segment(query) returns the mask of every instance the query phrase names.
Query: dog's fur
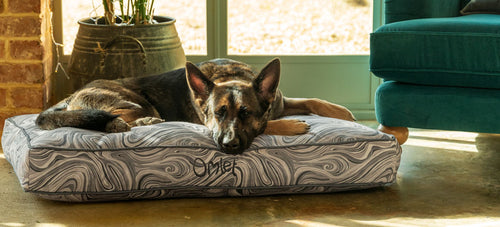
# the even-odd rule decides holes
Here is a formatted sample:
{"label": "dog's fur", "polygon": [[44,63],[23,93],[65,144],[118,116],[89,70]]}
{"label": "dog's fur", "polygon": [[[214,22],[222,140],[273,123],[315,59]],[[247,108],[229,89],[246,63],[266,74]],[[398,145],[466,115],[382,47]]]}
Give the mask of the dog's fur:
{"label": "dog's fur", "polygon": [[213,138],[223,152],[230,153],[240,153],[249,147],[255,136],[263,133],[281,135],[295,135],[307,133],[309,125],[302,121],[290,119],[277,119],[283,116],[298,114],[313,114],[352,121],[354,118],[351,112],[345,107],[317,99],[305,99],[287,98],[277,89],[280,75],[280,61],[276,58],[266,65],[259,74],[255,74],[247,64],[227,59],[217,59],[194,65],[188,61],[185,68],[172,71],[162,75],[114,80],[97,80],[88,84],[67,98],[41,113],[35,122],[42,129],[51,129],[68,126],[111,132],[124,132],[135,126],[155,124],[165,121],[183,121],[204,124],[211,130]]}

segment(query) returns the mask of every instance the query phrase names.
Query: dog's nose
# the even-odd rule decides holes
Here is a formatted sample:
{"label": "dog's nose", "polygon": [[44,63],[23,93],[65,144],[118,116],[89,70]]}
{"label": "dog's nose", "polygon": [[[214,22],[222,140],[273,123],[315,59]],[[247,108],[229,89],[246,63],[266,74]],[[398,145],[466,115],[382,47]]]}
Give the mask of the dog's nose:
{"label": "dog's nose", "polygon": [[229,151],[234,151],[238,150],[240,145],[239,140],[238,138],[234,138],[231,140],[226,140],[225,138],[222,144],[224,150]]}
{"label": "dog's nose", "polygon": [[236,131],[236,129],[234,126],[235,124],[236,123],[232,122],[222,136],[222,139],[220,140],[220,144],[223,150],[223,152],[228,153],[236,154],[241,152],[242,147],[240,138]]}

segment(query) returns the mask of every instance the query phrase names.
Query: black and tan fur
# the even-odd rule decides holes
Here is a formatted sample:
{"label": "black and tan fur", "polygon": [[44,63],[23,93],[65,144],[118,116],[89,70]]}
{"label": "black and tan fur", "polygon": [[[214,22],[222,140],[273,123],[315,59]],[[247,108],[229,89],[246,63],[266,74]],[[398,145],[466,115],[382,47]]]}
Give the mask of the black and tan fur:
{"label": "black and tan fur", "polygon": [[249,146],[255,137],[260,134],[295,135],[307,133],[309,125],[302,121],[290,119],[277,119],[283,116],[298,114],[315,114],[323,116],[354,121],[352,113],[344,107],[317,99],[305,99],[287,98],[277,89],[280,75],[280,60],[275,59],[266,65],[259,74],[255,74],[247,64],[227,59],[216,59],[195,65],[188,62],[185,69],[180,69],[156,76],[115,80],[99,80],[92,82],[52,107],[42,112],[36,122],[41,129],[52,129],[65,126],[85,128],[109,132],[119,132],[128,131],[131,127],[159,123],[165,121],[183,121],[204,124],[211,130],[213,138],[223,152],[230,153],[240,153]]}

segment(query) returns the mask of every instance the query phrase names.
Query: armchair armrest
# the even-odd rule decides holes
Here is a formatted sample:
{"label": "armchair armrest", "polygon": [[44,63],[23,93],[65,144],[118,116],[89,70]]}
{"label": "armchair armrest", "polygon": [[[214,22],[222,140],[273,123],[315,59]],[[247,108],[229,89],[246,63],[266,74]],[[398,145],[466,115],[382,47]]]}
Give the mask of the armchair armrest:
{"label": "armchair armrest", "polygon": [[406,20],[422,18],[443,17],[454,17],[460,15],[460,11],[470,0],[385,0],[385,22],[386,24],[399,21]]}

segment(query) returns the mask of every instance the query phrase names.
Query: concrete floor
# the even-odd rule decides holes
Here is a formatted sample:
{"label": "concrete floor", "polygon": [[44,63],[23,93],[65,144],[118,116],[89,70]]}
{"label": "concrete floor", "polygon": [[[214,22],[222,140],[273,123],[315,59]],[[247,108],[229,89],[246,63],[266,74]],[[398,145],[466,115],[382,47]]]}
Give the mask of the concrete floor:
{"label": "concrete floor", "polygon": [[397,182],[389,187],[360,191],[329,194],[277,196],[244,198],[180,199],[80,204],[75,204],[47,201],[27,193],[23,192],[10,165],[0,152],[0,226],[146,226],[325,226],[468,226],[472,225],[487,226],[500,226],[500,135],[492,135],[469,133],[422,130],[410,130],[410,139],[403,147],[403,154]]}

